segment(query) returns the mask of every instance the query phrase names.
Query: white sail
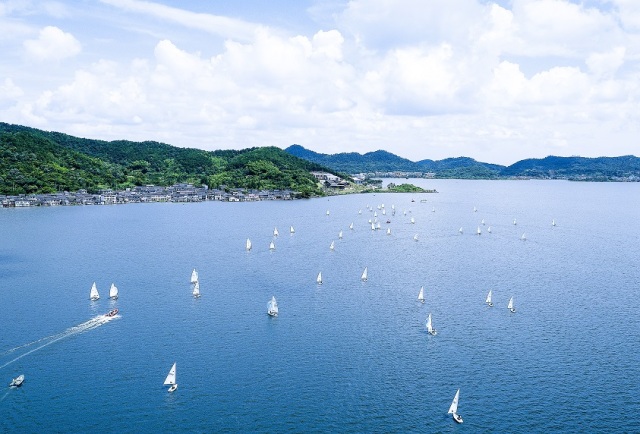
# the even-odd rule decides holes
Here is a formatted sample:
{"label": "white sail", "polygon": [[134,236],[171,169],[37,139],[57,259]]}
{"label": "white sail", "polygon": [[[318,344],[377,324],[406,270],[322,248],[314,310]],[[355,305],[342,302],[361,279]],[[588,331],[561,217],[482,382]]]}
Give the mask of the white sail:
{"label": "white sail", "polygon": [[377,217],[377,212],[378,211],[374,212],[374,217]]}
{"label": "white sail", "polygon": [[475,206],[473,209],[474,212],[477,212],[477,208]]}
{"label": "white sail", "polygon": [[432,319],[431,312],[428,316],[426,323],[426,328],[428,333],[434,335],[436,334],[436,331],[433,329],[432,324]]}
{"label": "white sail", "polygon": [[176,383],[176,363],[174,363],[169,372],[164,382],[164,385],[175,385]]}
{"label": "white sail", "polygon": [[100,298],[99,295],[95,282],[93,282],[90,292],[90,299],[93,300],[97,300]]}
{"label": "white sail", "polygon": [[391,229],[389,228],[388,227],[386,232],[388,236],[389,235],[391,234]]}
{"label": "white sail", "polygon": [[343,232],[341,229],[338,235],[338,238],[341,239],[343,238]]}
{"label": "white sail", "polygon": [[328,216],[330,215],[330,211],[328,209],[326,212],[327,217]]}
{"label": "white sail", "polygon": [[415,220],[414,217],[411,217],[410,222],[411,224],[415,224]]}
{"label": "white sail", "polygon": [[485,225],[485,221],[486,220],[482,219],[481,224],[484,225]]}
{"label": "white sail", "polygon": [[197,280],[194,284],[193,288],[193,292],[192,293],[194,297],[200,297],[200,292],[199,283]]}
{"label": "white sail", "polygon": [[117,299],[118,297],[118,288],[112,283],[110,288],[110,292],[109,295],[111,299]]}
{"label": "white sail", "polygon": [[252,249],[252,244],[249,238],[247,238],[246,243],[246,250],[249,251]]}
{"label": "white sail", "polygon": [[293,226],[290,226],[290,232],[291,234],[295,233],[295,230]]}
{"label": "white sail", "polygon": [[513,297],[511,297],[508,303],[508,308],[511,312],[515,312],[514,306]]}
{"label": "white sail", "polygon": [[380,221],[379,223],[378,221],[376,228],[376,229],[380,229],[381,227]]}
{"label": "white sail", "polygon": [[552,219],[552,224],[551,222],[552,226],[556,226],[555,219]]}
{"label": "white sail", "polygon": [[350,230],[353,230],[353,222],[352,222],[349,227]]}
{"label": "white sail", "polygon": [[413,241],[417,241],[419,240],[418,235],[419,234],[415,234],[413,238],[415,240]]}
{"label": "white sail", "polygon": [[363,281],[367,281],[368,272],[368,268],[366,266],[362,274],[361,279]]}
{"label": "white sail", "polygon": [[371,229],[374,230],[375,230],[375,224],[373,223],[371,223]]}
{"label": "white sail", "polygon": [[358,214],[361,215],[362,213],[361,209],[360,211],[359,209]]}
{"label": "white sail", "polygon": [[196,270],[197,269],[193,269],[191,276],[190,282],[193,283],[197,282],[198,280],[198,274]]}
{"label": "white sail", "polygon": [[418,296],[418,300],[424,303],[424,289],[425,288],[421,287]]}
{"label": "white sail", "polygon": [[478,225],[477,231],[477,235],[481,235],[481,230],[479,226]]}
{"label": "white sail", "polygon": [[526,235],[524,232],[521,237],[521,240],[525,241],[526,239]]}
{"label": "white sail", "polygon": [[432,212],[435,212],[436,211],[434,206],[432,209]]}
{"label": "white sail", "polygon": [[491,227],[489,226],[487,230],[488,233],[491,233]]}
{"label": "white sail", "polygon": [[275,227],[273,232],[273,236],[275,237],[279,236],[279,232],[277,228],[278,227]]}
{"label": "white sail", "polygon": [[490,305],[492,304],[492,291],[491,289],[488,293],[487,298],[486,296],[486,300],[485,302]]}
{"label": "white sail", "polygon": [[463,229],[464,228],[460,227],[459,232],[461,235],[463,233]]}
{"label": "white sail", "polygon": [[383,210],[382,213],[384,215],[386,215],[386,210]]}
{"label": "white sail", "polygon": [[517,225],[517,222],[515,218],[513,221],[513,225]]}
{"label": "white sail", "polygon": [[448,414],[457,414],[458,402],[459,398],[459,394],[460,390],[458,389],[455,395],[450,407],[448,411]]}
{"label": "white sail", "polygon": [[272,298],[268,303],[268,311],[267,313],[271,316],[277,316],[279,312],[277,302],[275,296],[272,296]]}
{"label": "white sail", "polygon": [[275,250],[275,245],[273,241],[271,241],[270,244],[270,250]]}
{"label": "white sail", "polygon": [[318,282],[316,283],[321,285],[323,283],[322,278],[322,274],[323,273],[319,272],[316,280]]}
{"label": "white sail", "polygon": [[330,250],[331,250],[333,251],[335,247],[335,244],[333,240],[330,245]]}

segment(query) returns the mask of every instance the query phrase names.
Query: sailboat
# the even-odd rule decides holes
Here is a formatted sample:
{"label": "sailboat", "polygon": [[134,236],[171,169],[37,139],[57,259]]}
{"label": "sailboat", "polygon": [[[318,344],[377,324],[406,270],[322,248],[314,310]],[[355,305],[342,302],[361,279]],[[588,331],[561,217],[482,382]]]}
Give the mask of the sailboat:
{"label": "sailboat", "polygon": [[556,226],[555,219],[552,219],[552,224],[551,222],[552,226]]}
{"label": "sailboat", "polygon": [[291,234],[295,233],[295,230],[293,226],[290,226],[290,232]]}
{"label": "sailboat", "polygon": [[330,245],[330,250],[333,251],[334,251],[335,245],[334,241],[332,241]]}
{"label": "sailboat", "polygon": [[278,307],[277,302],[275,296],[272,296],[272,298],[268,303],[268,308],[267,312],[269,316],[276,317],[278,316]]}
{"label": "sailboat", "polygon": [[522,242],[523,241],[526,241],[526,235],[524,232],[521,237]]}
{"label": "sailboat", "polygon": [[513,221],[513,225],[517,225],[517,222],[515,218]]}
{"label": "sailboat", "polygon": [[374,217],[377,217],[377,211],[374,212]]}
{"label": "sailboat", "polygon": [[100,298],[99,295],[95,282],[93,282],[90,292],[90,299],[91,301],[95,301],[99,299]]}
{"label": "sailboat", "polygon": [[386,210],[383,209],[382,211],[382,215],[386,215]]}
{"label": "sailboat", "polygon": [[387,228],[386,234],[389,235],[391,235],[391,229],[389,228]]}
{"label": "sailboat", "polygon": [[353,230],[353,222],[352,222],[349,227],[350,230]]}
{"label": "sailboat", "polygon": [[426,302],[425,301],[424,296],[424,289],[425,288],[421,287],[418,296],[418,300],[422,303]]}
{"label": "sailboat", "polygon": [[435,212],[436,211],[434,206],[432,209],[432,212]]}
{"label": "sailboat", "polygon": [[491,227],[489,226],[487,230],[488,233],[491,233]]}
{"label": "sailboat", "polygon": [[366,282],[368,278],[368,270],[366,266],[361,276],[361,280],[364,282]]}
{"label": "sailboat", "polygon": [[375,230],[375,224],[373,223],[371,223],[371,229],[374,230]]}
{"label": "sailboat", "polygon": [[477,212],[477,208],[475,206],[473,209],[473,212]]}
{"label": "sailboat", "polygon": [[330,215],[330,211],[328,209],[326,212],[327,217],[328,216]]}
{"label": "sailboat", "polygon": [[320,272],[319,271],[316,281],[318,285],[322,285],[323,282],[322,277],[322,273]]}
{"label": "sailboat", "polygon": [[490,307],[494,306],[493,305],[492,300],[492,290],[490,290],[486,298],[485,303]]}
{"label": "sailboat", "polygon": [[273,241],[272,242],[271,240],[269,249],[273,251],[274,249],[275,251],[275,245]]}
{"label": "sailboat", "polygon": [[200,296],[199,280],[198,282],[197,280],[194,284],[192,293],[195,298],[199,298]]}
{"label": "sailboat", "polygon": [[193,269],[191,276],[190,283],[194,283],[198,281],[198,274],[196,270],[197,269]]}
{"label": "sailboat", "polygon": [[359,216],[360,215],[362,214],[362,210],[360,209],[358,212]]}
{"label": "sailboat", "polygon": [[458,389],[455,395],[450,407],[448,411],[448,414],[452,414],[453,420],[457,422],[458,423],[463,423],[463,420],[461,416],[457,414],[459,395],[460,390]]}
{"label": "sailboat", "polygon": [[483,218],[481,221],[482,226],[483,225],[485,225],[485,221]]}
{"label": "sailboat", "polygon": [[247,238],[246,243],[246,250],[249,251],[252,249],[252,244],[249,238]]}
{"label": "sailboat", "polygon": [[164,385],[170,385],[168,392],[173,392],[177,389],[178,385],[176,382],[176,363],[174,363],[171,368],[164,382]]}
{"label": "sailboat", "polygon": [[431,312],[428,316],[426,323],[426,328],[428,333],[434,336],[437,335],[437,330],[432,327],[432,319]]}
{"label": "sailboat", "polygon": [[381,229],[381,225],[379,221],[376,226],[376,229]]}
{"label": "sailboat", "polygon": [[17,377],[13,379],[9,385],[9,387],[14,388],[19,387],[23,384],[25,376],[22,374]]}
{"label": "sailboat", "polygon": [[410,222],[411,224],[415,224],[415,220],[414,217],[411,217]]}
{"label": "sailboat", "polygon": [[278,232],[277,227],[275,227],[273,232],[273,236],[275,237],[279,236],[279,230]]}
{"label": "sailboat", "polygon": [[110,287],[109,298],[114,300],[118,298],[118,289],[115,285],[113,282]]}
{"label": "sailboat", "polygon": [[341,239],[343,238],[343,232],[341,229],[338,235],[338,238]]}
{"label": "sailboat", "polygon": [[477,235],[481,235],[481,230],[479,226],[478,225],[477,231]]}
{"label": "sailboat", "polygon": [[459,232],[461,235],[463,233],[463,229],[464,228],[460,227]]}
{"label": "sailboat", "polygon": [[516,312],[513,301],[513,297],[511,297],[508,303],[508,306],[507,306],[511,313],[515,313]]}
{"label": "sailboat", "polygon": [[415,240],[413,241],[417,241],[419,240],[418,235],[419,234],[415,234],[413,238]]}

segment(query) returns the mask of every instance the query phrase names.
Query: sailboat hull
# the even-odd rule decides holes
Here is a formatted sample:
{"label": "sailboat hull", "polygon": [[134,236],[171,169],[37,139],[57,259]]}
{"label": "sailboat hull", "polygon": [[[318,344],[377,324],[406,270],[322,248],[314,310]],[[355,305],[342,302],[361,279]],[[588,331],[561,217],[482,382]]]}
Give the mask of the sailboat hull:
{"label": "sailboat hull", "polygon": [[178,388],[178,384],[173,384],[168,390],[169,393],[173,393]]}
{"label": "sailboat hull", "polygon": [[461,424],[463,423],[463,420],[461,416],[457,414],[454,413],[452,416],[453,420],[458,423]]}

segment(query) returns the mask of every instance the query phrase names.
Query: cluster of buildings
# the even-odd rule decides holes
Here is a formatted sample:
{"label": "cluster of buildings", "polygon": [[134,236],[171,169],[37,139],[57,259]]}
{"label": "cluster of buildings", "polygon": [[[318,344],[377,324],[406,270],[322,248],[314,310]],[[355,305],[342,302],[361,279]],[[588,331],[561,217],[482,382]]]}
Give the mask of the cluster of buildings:
{"label": "cluster of buildings", "polygon": [[219,201],[236,202],[270,200],[291,200],[297,197],[299,193],[289,190],[265,190],[227,189],[224,185],[217,189],[210,189],[206,186],[197,187],[191,184],[177,184],[167,187],[149,185],[129,188],[123,191],[103,190],[96,194],[91,194],[84,190],[46,194],[35,194],[11,196],[0,195],[0,202],[3,207],[59,206],[80,205],[98,205],[159,202],[199,202],[213,200]]}

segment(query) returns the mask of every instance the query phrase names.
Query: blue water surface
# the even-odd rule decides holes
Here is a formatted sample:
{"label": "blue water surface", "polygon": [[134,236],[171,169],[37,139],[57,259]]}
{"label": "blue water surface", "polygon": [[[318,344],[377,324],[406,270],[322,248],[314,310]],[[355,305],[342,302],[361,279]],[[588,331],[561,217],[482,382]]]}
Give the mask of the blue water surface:
{"label": "blue water surface", "polygon": [[[364,194],[306,200],[247,203],[147,204],[19,209],[0,209],[0,383],[24,373],[27,380],[19,390],[0,387],[0,432],[89,432],[108,429],[123,432],[459,432],[488,433],[576,432],[637,432],[640,425],[640,290],[639,183],[576,183],[555,181],[384,180],[438,189],[438,194]],[[461,389],[459,409],[465,424],[457,425],[446,413],[457,389]],[[176,361],[178,390],[170,395],[162,381]],[[199,270],[201,298],[193,299],[189,282],[192,268]],[[266,315],[267,301],[275,294],[281,313],[276,319]],[[372,231],[367,220],[375,218],[367,205],[377,211],[382,230]],[[118,301],[108,300],[108,288],[113,281],[121,290]],[[427,335],[424,324],[430,312],[438,335]],[[89,289],[95,280],[102,298],[89,302]],[[117,306],[120,315],[109,322],[98,317]],[[493,290],[493,309],[483,304],[488,290]],[[416,301],[420,286],[425,286],[425,304]],[[513,295],[517,312],[513,314],[505,306]],[[368,267],[368,282],[359,280],[364,267]],[[325,282],[320,286],[314,281],[321,270]],[[244,250],[247,237],[253,242],[253,251]]]}

